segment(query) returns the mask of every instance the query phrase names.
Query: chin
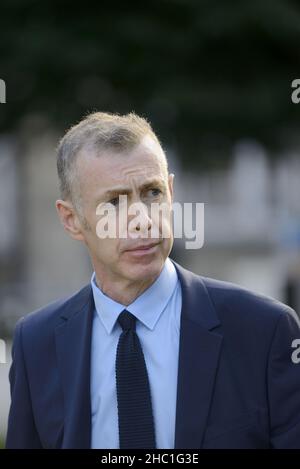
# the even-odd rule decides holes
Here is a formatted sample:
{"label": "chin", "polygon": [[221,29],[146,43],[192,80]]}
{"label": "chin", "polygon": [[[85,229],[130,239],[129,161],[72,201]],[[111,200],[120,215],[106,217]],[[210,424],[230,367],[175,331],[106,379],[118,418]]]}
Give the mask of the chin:
{"label": "chin", "polygon": [[163,267],[165,261],[165,257],[161,256],[157,256],[152,259],[145,259],[135,260],[135,262],[126,262],[124,268],[126,276],[132,280],[145,280],[148,278],[157,277],[160,273]]}

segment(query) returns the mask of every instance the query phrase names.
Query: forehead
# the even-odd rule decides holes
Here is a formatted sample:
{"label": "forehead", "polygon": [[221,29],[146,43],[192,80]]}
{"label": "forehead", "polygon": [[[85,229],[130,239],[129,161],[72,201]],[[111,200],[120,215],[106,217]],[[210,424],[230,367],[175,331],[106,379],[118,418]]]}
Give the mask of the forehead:
{"label": "forehead", "polygon": [[100,155],[90,151],[86,151],[81,154],[77,161],[77,172],[81,188],[81,190],[88,191],[97,189],[104,190],[109,189],[114,185],[122,183],[131,185],[134,184],[140,184],[145,178],[156,177],[166,179],[166,172],[164,164],[164,155],[160,145],[152,137],[147,135],[142,140],[139,144],[129,151],[119,153],[112,151],[101,151]]}

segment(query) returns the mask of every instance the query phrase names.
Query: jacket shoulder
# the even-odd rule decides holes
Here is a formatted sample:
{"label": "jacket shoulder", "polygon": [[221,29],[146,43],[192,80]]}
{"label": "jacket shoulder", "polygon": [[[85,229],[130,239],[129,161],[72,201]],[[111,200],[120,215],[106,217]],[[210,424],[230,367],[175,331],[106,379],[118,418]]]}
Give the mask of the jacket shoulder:
{"label": "jacket shoulder", "polygon": [[185,268],[176,262],[173,261],[189,302],[190,306],[198,304],[204,307],[199,309],[207,318],[211,314],[215,314],[221,323],[234,324],[238,327],[239,324],[250,325],[259,326],[264,324],[269,325],[278,321],[281,316],[286,315],[290,317],[292,316],[294,320],[300,321],[295,311],[287,305],[280,301],[269,296],[258,293],[235,283],[199,275]]}
{"label": "jacket shoulder", "polygon": [[226,316],[233,317],[236,321],[240,317],[247,322],[248,321],[270,322],[277,321],[281,316],[287,314],[297,318],[295,311],[290,307],[282,302],[272,297],[258,293],[237,284],[230,282],[218,280],[207,277],[201,277],[203,283],[212,302],[220,315],[220,319]]}
{"label": "jacket shoulder", "polygon": [[82,309],[90,298],[91,290],[90,283],[81,288],[81,289],[69,296],[52,302],[23,316],[18,320],[17,325],[22,322],[23,329],[27,331],[36,331],[38,328],[39,334],[44,327],[50,330],[61,322],[63,318],[67,318],[71,314]]}

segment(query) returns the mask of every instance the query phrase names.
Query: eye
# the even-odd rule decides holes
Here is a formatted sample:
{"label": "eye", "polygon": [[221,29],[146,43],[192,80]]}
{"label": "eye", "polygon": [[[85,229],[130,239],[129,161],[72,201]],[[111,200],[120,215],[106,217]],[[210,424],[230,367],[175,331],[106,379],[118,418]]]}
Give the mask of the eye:
{"label": "eye", "polygon": [[148,191],[153,193],[152,194],[154,197],[159,195],[163,192],[159,189],[157,188],[153,188]]}
{"label": "eye", "polygon": [[119,203],[119,197],[115,197],[108,202],[109,203],[115,206]]}

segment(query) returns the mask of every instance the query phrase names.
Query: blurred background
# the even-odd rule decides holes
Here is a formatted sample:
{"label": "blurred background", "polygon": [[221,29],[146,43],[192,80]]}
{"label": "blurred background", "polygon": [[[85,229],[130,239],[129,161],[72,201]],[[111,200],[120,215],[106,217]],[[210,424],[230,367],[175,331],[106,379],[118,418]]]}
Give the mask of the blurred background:
{"label": "blurred background", "polygon": [[300,76],[300,4],[295,1],[271,0],[245,2],[205,0],[157,0],[138,2],[90,2],[2,0],[0,10],[1,20],[0,43],[0,78],[6,82],[6,104],[0,104],[0,338],[6,342],[6,363],[0,363],[0,431],[2,446],[5,437],[8,411],[10,401],[8,379],[12,333],[18,318],[56,299],[70,294],[88,282],[92,271],[88,255],[82,246],[68,238],[59,223],[54,206],[58,193],[55,148],[64,131],[87,113],[96,110],[123,113],[134,111],[150,120],[166,151],[171,171],[175,172],[175,201],[205,203],[205,244],[200,250],[185,250],[184,240],[176,240],[171,257],[187,268],[202,275],[234,282],[287,303],[300,312],[300,106],[291,101],[291,82]]}

